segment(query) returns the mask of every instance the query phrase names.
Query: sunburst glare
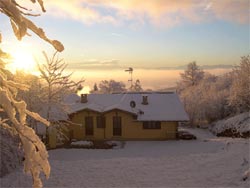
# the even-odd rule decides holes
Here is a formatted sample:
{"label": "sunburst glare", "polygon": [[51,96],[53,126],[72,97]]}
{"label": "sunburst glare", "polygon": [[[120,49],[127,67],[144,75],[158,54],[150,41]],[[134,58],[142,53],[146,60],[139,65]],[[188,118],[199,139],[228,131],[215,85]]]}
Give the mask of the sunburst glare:
{"label": "sunburst glare", "polygon": [[10,64],[9,65],[9,69],[12,71],[20,70],[31,73],[35,71],[36,65],[35,61],[33,57],[29,52],[22,50],[18,50],[11,54],[12,60]]}

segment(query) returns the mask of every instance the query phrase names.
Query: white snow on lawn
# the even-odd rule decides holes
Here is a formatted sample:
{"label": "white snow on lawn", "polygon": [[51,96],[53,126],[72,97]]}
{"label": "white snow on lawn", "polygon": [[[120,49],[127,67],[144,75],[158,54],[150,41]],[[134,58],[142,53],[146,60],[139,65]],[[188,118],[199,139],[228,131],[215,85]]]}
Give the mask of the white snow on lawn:
{"label": "white snow on lawn", "polygon": [[[52,169],[50,178],[44,181],[44,187],[210,187],[249,187],[250,183],[249,179],[246,181],[242,181],[243,174],[249,167],[249,139],[244,139],[218,138],[211,135],[207,130],[197,129],[192,129],[190,132],[194,133],[198,139],[189,141],[128,141],[123,149],[111,149],[107,150],[91,149],[58,149],[49,151],[51,165]],[[1,179],[1,187],[31,187],[31,177],[24,175],[21,170],[8,175]]]}

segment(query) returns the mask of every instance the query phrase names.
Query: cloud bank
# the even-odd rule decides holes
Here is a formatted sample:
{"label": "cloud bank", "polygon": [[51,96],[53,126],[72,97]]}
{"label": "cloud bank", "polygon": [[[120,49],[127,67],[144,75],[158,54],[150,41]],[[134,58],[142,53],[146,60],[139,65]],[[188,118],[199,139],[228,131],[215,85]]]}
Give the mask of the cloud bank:
{"label": "cloud bank", "polygon": [[108,60],[88,59],[90,60],[85,60],[82,62],[73,63],[69,63],[67,67],[68,69],[79,70],[107,70],[120,69],[123,67],[119,65],[119,60],[114,59]]}
{"label": "cloud bank", "polygon": [[[94,70],[98,71],[102,70],[124,70],[131,66],[130,65],[122,64],[121,64],[119,60],[114,59],[108,60],[89,59],[81,62],[72,62],[68,64],[67,68],[73,70],[79,70],[77,71],[84,70]],[[136,65],[138,66],[133,65],[132,67],[135,69],[146,70],[185,70],[187,67],[187,65],[175,66],[170,67],[166,66],[158,67],[160,66],[152,66],[150,67],[146,66],[142,66]],[[224,69],[229,69],[230,71],[233,67],[233,65],[217,64],[213,65],[200,65],[200,68],[204,70]]]}
{"label": "cloud bank", "polygon": [[69,0],[71,1],[55,0],[52,1],[48,0],[45,3],[49,14],[52,14],[57,17],[76,20],[84,23],[84,24],[107,23],[115,25],[123,25],[128,24],[131,26],[149,24],[164,27],[170,27],[182,24],[183,23],[197,23],[214,20],[222,20],[244,24],[249,24],[249,0],[174,0],[119,0]]}

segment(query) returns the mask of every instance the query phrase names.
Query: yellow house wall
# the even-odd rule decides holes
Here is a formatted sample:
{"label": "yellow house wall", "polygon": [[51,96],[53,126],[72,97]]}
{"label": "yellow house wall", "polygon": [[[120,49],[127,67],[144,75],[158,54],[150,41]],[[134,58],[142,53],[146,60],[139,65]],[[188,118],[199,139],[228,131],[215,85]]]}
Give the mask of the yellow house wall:
{"label": "yellow house wall", "polygon": [[[143,129],[143,123],[141,122],[136,121],[131,114],[117,110],[115,110],[105,114],[106,120],[106,127],[105,134],[107,139],[112,139],[133,140],[156,140],[175,139],[176,137],[176,132],[178,123],[176,122],[161,122],[161,129]],[[122,117],[122,136],[118,136],[114,137],[113,134],[113,118],[116,114]]]}
{"label": "yellow house wall", "polygon": [[82,124],[74,124],[73,126],[72,124],[73,137],[74,139],[79,140],[83,140],[85,137],[85,129],[84,129]]}
{"label": "yellow house wall", "polygon": [[[100,115],[99,113],[93,111],[85,110],[86,111],[82,111],[75,114],[72,119],[72,122],[76,124],[80,124],[78,126],[76,125],[73,126],[73,138],[77,139],[78,140],[90,139],[93,140],[103,140],[104,138],[104,129],[102,128],[97,128],[97,122],[96,117]],[[94,135],[92,136],[86,136],[85,131],[85,117],[87,116],[91,116],[93,117]],[[79,126],[80,125],[82,126]]]}
{"label": "yellow house wall", "polygon": [[[97,128],[96,116],[101,115],[97,112],[85,110],[75,114],[72,119],[72,122],[75,123],[72,127],[73,133],[73,138],[79,140],[105,140],[103,139],[109,140],[113,139],[122,140],[159,140],[174,139],[176,138],[176,134],[178,123],[176,122],[161,122],[161,129],[143,129],[143,123],[137,121],[133,118],[132,114],[128,113],[118,110],[114,110],[104,114],[106,118],[106,128]],[[122,117],[122,136],[113,136],[113,116],[117,115]],[[93,116],[94,132],[94,136],[85,136],[85,116]],[[78,123],[80,125],[74,125]]]}

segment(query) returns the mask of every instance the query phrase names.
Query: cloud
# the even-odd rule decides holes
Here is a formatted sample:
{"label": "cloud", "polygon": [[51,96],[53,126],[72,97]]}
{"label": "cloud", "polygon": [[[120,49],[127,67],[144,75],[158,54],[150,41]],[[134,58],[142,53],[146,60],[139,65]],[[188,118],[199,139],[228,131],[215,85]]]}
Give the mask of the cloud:
{"label": "cloud", "polygon": [[[120,61],[115,59],[107,60],[89,59],[81,62],[75,63],[69,63],[67,68],[69,69],[76,70],[94,70],[98,71],[102,70],[124,70],[131,66],[127,64],[123,64],[123,65],[118,62]],[[141,66],[139,65],[135,66],[136,65],[133,66],[134,70],[185,70],[187,67],[187,65],[173,66],[172,67],[164,66],[158,67],[160,66],[150,66],[152,67],[146,66]],[[204,70],[213,70],[218,69],[231,70],[233,67],[233,65],[220,64],[217,64],[213,65],[200,65],[200,68]]]}
{"label": "cloud", "polygon": [[81,62],[77,63],[69,63],[67,67],[69,69],[78,70],[82,69],[83,70],[103,70],[118,69],[122,67],[119,64],[119,60],[113,59],[109,60],[105,60],[89,59],[90,60],[85,60]]}
{"label": "cloud", "polygon": [[249,1],[247,0],[193,0],[146,0],[148,1],[142,0],[72,0],[70,1],[54,0],[52,1],[45,1],[45,4],[48,10],[48,13],[58,17],[62,17],[66,19],[73,19],[87,24],[100,23],[110,23],[114,25],[119,25],[130,24],[131,26],[136,25],[143,25],[147,23],[158,26],[171,27],[187,22],[197,23],[213,19],[222,20],[244,24],[249,23]]}
{"label": "cloud", "polygon": [[235,22],[243,24],[249,24],[249,17],[250,13],[249,9],[250,5],[250,1],[248,0],[221,0],[219,1],[215,0],[211,0],[211,10],[216,18],[222,20],[232,21]]}
{"label": "cloud", "polygon": [[54,0],[52,1],[47,1],[46,4],[47,9],[49,14],[51,14],[56,17],[61,17],[67,19],[73,19],[82,22],[86,24],[99,23],[109,23],[116,24],[115,18],[109,15],[102,14],[96,10],[96,7],[92,7],[90,2],[83,0],[76,0],[66,1],[58,0]]}
{"label": "cloud", "polygon": [[[152,70],[185,70],[187,67],[187,65],[182,65],[178,66],[174,66],[170,67],[165,66],[161,67],[155,67],[157,66],[153,67],[134,67],[135,69]],[[230,70],[235,66],[231,65],[220,64],[216,64],[214,65],[203,65],[199,66],[201,69],[206,70],[223,69],[230,69]]]}
{"label": "cloud", "polygon": [[118,33],[111,33],[111,36],[118,37],[123,37],[125,35]]}

